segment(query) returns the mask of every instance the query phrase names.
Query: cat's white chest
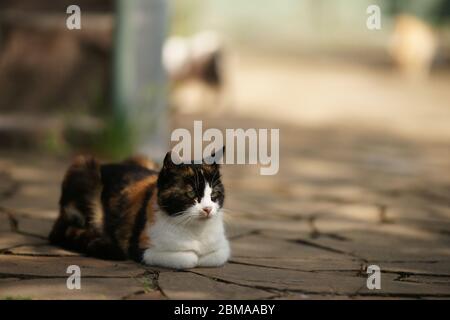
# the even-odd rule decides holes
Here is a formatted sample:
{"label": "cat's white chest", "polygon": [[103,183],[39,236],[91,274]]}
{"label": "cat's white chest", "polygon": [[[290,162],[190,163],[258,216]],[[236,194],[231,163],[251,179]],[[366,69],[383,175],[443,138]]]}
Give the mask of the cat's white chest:
{"label": "cat's white chest", "polygon": [[226,238],[222,220],[220,216],[207,221],[199,221],[194,224],[181,226],[171,223],[170,217],[166,217],[160,213],[156,218],[155,222],[148,230],[151,246],[145,251],[143,259],[145,263],[152,265],[156,265],[174,268],[189,268],[197,266],[219,266],[223,264],[228,260],[230,253],[229,244]]}
{"label": "cat's white chest", "polygon": [[182,250],[191,250],[200,255],[207,253],[216,248],[225,240],[225,234],[222,220],[219,216],[209,221],[201,221],[188,225],[181,225],[173,224],[169,217],[165,217],[160,213],[156,218],[155,223],[150,227],[149,234],[150,242],[153,248],[172,251]]}

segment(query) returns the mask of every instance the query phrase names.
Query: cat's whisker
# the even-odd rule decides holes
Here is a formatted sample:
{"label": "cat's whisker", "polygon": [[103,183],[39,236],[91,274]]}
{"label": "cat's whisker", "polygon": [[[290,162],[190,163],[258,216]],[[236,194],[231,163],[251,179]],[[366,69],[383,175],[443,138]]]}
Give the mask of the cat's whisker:
{"label": "cat's whisker", "polygon": [[187,224],[194,216],[198,216],[196,215],[182,215],[176,222],[175,220],[174,226],[183,226]]}
{"label": "cat's whisker", "polygon": [[183,225],[187,225],[193,218],[193,216],[188,216],[188,220],[187,218],[185,222]]}
{"label": "cat's whisker", "polygon": [[184,211],[182,212],[177,213],[177,215],[173,217],[173,219],[175,222],[182,221],[185,219],[186,219],[187,216],[183,214],[187,213],[188,212]]}

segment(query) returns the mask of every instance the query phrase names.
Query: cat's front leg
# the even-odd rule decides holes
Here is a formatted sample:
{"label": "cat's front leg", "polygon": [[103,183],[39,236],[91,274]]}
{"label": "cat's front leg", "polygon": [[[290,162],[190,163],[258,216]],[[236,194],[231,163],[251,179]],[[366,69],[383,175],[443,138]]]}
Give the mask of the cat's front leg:
{"label": "cat's front leg", "polygon": [[226,263],[230,256],[230,250],[229,245],[228,243],[224,243],[223,245],[216,250],[215,250],[204,255],[199,257],[198,266],[201,267],[216,267],[224,265]]}
{"label": "cat's front leg", "polygon": [[146,249],[143,255],[143,262],[148,265],[164,267],[175,269],[187,269],[196,267],[198,263],[198,257],[196,253],[192,251],[180,251],[176,252],[166,251],[159,251],[152,249]]}

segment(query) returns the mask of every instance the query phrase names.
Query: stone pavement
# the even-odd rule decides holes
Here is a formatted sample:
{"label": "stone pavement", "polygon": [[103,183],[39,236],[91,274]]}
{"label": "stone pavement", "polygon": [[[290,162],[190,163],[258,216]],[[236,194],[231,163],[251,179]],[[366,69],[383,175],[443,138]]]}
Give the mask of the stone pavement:
{"label": "stone pavement", "polygon": [[[409,139],[391,133],[374,131],[366,128],[329,126],[324,129],[281,125],[280,170],[277,176],[261,176],[257,166],[225,166],[223,170],[226,188],[227,228],[233,251],[231,261],[222,268],[201,268],[183,271],[175,271],[148,267],[132,262],[105,261],[86,257],[48,245],[46,237],[56,216],[60,182],[68,160],[34,153],[2,151],[0,157],[0,299],[291,299],[450,298],[450,143],[436,140]],[[274,123],[241,119],[217,119],[206,120],[205,125],[219,127],[267,128],[278,127]],[[381,290],[368,290],[366,286],[366,267],[376,263],[381,269]],[[67,266],[80,265],[82,274],[81,290],[66,289]],[[174,124],[191,128],[194,117],[184,117]]]}

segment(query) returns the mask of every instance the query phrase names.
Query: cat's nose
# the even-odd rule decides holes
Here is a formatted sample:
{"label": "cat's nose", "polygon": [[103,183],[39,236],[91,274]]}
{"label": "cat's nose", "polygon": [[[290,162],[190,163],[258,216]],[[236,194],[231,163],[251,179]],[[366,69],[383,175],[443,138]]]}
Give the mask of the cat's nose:
{"label": "cat's nose", "polygon": [[202,210],[205,216],[208,217],[209,217],[210,214],[212,210],[212,207],[203,207]]}

